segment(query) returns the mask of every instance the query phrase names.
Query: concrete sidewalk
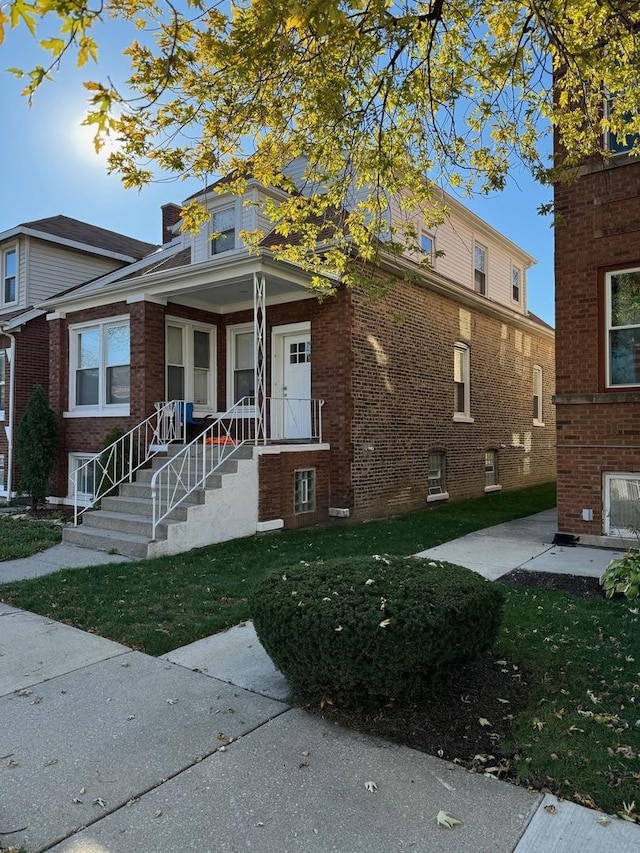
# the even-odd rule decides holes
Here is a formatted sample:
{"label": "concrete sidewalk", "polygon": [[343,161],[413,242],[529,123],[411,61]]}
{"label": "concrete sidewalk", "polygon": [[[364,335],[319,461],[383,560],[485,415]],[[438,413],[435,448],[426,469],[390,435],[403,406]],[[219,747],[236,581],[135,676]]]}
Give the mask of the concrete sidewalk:
{"label": "concrete sidewalk", "polygon": [[[627,853],[640,849],[640,827],[615,818],[603,826],[597,812],[476,774],[431,756],[334,726],[287,704],[288,685],[264,651],[249,623],[156,658],[36,615],[0,605],[0,845],[55,853],[235,853],[244,850],[272,853],[381,853],[406,850],[421,853],[598,853],[605,850]],[[511,551],[513,527],[486,536],[487,547]],[[439,826],[435,817],[442,809],[463,821],[451,831]]]}

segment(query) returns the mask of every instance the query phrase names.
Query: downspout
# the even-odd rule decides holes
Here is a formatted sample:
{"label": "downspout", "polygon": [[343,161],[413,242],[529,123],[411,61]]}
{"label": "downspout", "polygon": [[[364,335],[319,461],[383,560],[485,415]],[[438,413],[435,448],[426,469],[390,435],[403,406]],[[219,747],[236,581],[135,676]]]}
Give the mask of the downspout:
{"label": "downspout", "polygon": [[8,448],[7,457],[7,504],[11,506],[12,498],[13,476],[14,440],[15,400],[16,354],[16,340],[15,335],[2,327],[2,333],[10,339],[11,345],[8,358],[10,370],[9,385],[9,395],[8,402],[9,416],[8,423],[5,427]]}

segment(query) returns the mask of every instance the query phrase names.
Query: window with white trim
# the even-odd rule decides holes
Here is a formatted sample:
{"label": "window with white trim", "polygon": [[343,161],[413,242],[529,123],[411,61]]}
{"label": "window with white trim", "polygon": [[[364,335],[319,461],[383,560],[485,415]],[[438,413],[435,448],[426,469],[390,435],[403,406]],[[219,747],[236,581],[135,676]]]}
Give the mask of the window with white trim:
{"label": "window with white trim", "polygon": [[624,271],[615,271],[607,273],[605,277],[606,328],[607,350],[606,356],[607,364],[607,387],[640,386],[640,269],[631,269]]}
{"label": "window with white trim", "polygon": [[494,449],[485,450],[484,460],[485,480],[485,490],[492,490],[499,486],[498,459],[498,451]]}
{"label": "window with white trim", "polygon": [[428,461],[428,495],[427,500],[432,500],[447,497],[446,484],[446,456],[444,451],[437,450],[429,452]]}
{"label": "window with white trim", "polygon": [[5,456],[2,454],[0,454],[0,492],[5,492]]}
{"label": "window with white trim", "polygon": [[514,266],[512,269],[512,300],[518,303],[521,301],[522,285],[522,270],[519,268]]}
{"label": "window with white trim", "polygon": [[70,327],[70,408],[77,411],[82,410],[101,412],[117,411],[128,412],[130,399],[130,326],[128,317],[122,317],[91,324]]}
{"label": "window with white trim", "polygon": [[77,498],[80,505],[91,503],[95,496],[95,477],[96,465],[86,465],[86,463],[97,458],[100,454],[82,453],[70,453],[68,458],[69,482],[69,497],[72,498],[76,497],[73,492],[76,472],[78,472],[77,477]]}
{"label": "window with white trim", "polygon": [[636,537],[640,528],[640,473],[605,473],[603,477],[604,503],[605,510],[604,529],[606,535],[626,537]]}
{"label": "window with white trim", "polygon": [[6,406],[7,368],[6,370],[7,359],[5,350],[0,350],[0,419],[4,419],[5,415]]}
{"label": "window with white trim", "polygon": [[432,235],[422,230],[420,240],[420,247],[422,252],[425,256],[425,259],[429,261],[433,265],[434,257],[435,241]]}
{"label": "window with white trim", "polygon": [[474,243],[474,290],[481,295],[486,295],[487,261],[487,248],[478,243]]}
{"label": "window with white trim", "polygon": [[465,343],[456,343],[454,346],[454,420],[470,420],[470,349]]}
{"label": "window with white trim", "polygon": [[211,254],[215,255],[235,249],[236,225],[236,210],[235,205],[226,207],[212,213],[211,222]]}
{"label": "window with white trim", "polygon": [[533,369],[533,421],[534,425],[544,425],[543,416],[543,371],[542,367],[536,365]]}
{"label": "window with white trim", "polygon": [[302,469],[294,471],[294,512],[297,514],[314,511],[316,507],[316,474],[315,469]]}
{"label": "window with white trim", "polygon": [[255,394],[255,344],[253,324],[245,324],[227,328],[227,404],[229,408],[244,397],[252,398],[251,405],[253,405]]}
{"label": "window with white trim", "polygon": [[2,258],[2,271],[3,275],[2,288],[2,305],[8,305],[15,304],[18,300],[17,275],[17,250],[13,248],[4,251]]}
{"label": "window with white trim", "polygon": [[169,319],[166,330],[166,380],[168,400],[183,400],[192,402],[197,406],[215,409],[215,328],[207,326]]}

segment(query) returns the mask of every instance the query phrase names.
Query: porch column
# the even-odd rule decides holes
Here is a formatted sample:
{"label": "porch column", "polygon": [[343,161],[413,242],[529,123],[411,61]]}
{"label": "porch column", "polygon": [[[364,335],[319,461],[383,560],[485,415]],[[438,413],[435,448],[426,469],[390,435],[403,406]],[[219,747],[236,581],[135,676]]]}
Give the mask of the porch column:
{"label": "porch column", "polygon": [[254,377],[255,399],[255,443],[266,443],[266,323],[265,284],[265,276],[254,273]]}

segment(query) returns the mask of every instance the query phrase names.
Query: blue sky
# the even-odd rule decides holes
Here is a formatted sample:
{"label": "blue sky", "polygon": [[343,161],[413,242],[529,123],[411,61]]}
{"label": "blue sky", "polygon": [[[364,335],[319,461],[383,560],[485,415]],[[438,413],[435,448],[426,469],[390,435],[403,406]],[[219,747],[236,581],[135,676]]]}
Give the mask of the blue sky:
{"label": "blue sky", "polygon": [[[87,101],[82,79],[103,79],[107,74],[122,79],[126,70],[125,61],[120,55],[123,33],[116,23],[109,22],[110,41],[101,40],[101,67],[89,66],[77,71],[72,62],[64,64],[52,83],[45,84],[37,94],[32,108],[20,94],[23,84],[3,70],[11,66],[26,67],[42,59],[27,34],[9,31],[0,50],[0,99],[5,125],[1,146],[3,165],[3,192],[0,207],[0,231],[26,221],[62,214],[154,243],[161,242],[161,205],[171,201],[179,203],[201,186],[196,182],[170,180],[149,185],[141,191],[123,189],[116,175],[107,175],[104,158],[93,153],[90,129],[80,127]],[[553,325],[553,235],[550,218],[537,215],[538,205],[551,201],[551,189],[538,186],[523,170],[512,177],[506,190],[488,197],[461,200],[476,213],[539,261],[528,273],[528,309]]]}

